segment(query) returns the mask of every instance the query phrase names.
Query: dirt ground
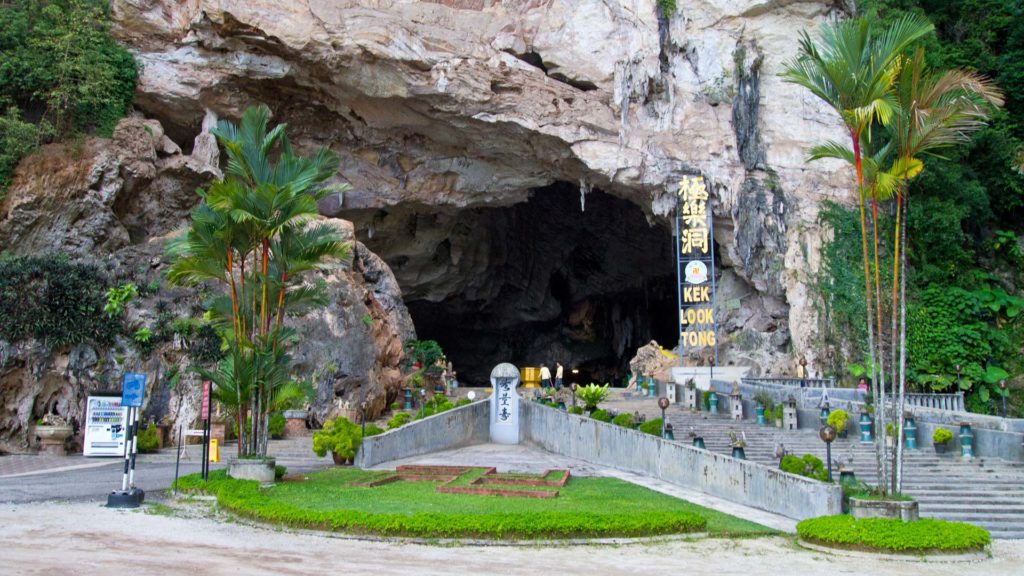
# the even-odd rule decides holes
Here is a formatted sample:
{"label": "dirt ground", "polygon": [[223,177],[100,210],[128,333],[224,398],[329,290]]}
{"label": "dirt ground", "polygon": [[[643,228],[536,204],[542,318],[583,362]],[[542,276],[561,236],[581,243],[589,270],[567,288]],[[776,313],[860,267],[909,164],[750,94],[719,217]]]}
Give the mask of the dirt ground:
{"label": "dirt ground", "polygon": [[705,574],[718,576],[856,574],[951,576],[1021,574],[1024,542],[996,541],[992,559],[969,563],[929,563],[842,557],[800,549],[787,537],[728,540],[714,539],[642,544],[573,546],[444,546],[353,540],[255,527],[234,522],[172,512],[160,505],[132,511],[109,510],[96,503],[0,504],[0,575],[93,575],[109,573],[215,575],[242,574],[294,575],[319,574],[372,574],[376,576],[450,574],[548,574],[597,576],[603,574]]}

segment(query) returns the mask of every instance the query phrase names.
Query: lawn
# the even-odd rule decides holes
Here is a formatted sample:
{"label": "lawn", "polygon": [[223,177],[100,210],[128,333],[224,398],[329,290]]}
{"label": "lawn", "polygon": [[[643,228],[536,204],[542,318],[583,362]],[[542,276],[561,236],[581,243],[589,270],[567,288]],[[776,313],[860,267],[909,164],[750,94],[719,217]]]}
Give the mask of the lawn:
{"label": "lawn", "polygon": [[400,481],[375,487],[353,486],[393,474],[386,471],[367,471],[350,468],[332,468],[262,489],[254,482],[228,479],[222,471],[212,472],[206,487],[197,475],[182,478],[179,487],[216,493],[220,505],[243,516],[274,523],[344,532],[426,537],[473,537],[531,539],[593,537],[638,536],[703,532],[728,536],[772,534],[769,528],[611,478],[571,478],[554,499],[435,493],[438,482],[418,482]]}

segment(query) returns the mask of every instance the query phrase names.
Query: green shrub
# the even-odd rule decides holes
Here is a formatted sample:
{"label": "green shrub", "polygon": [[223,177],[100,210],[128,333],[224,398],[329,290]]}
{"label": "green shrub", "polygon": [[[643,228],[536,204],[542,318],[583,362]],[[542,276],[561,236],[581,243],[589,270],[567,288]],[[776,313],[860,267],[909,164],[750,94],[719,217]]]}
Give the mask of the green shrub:
{"label": "green shrub", "polygon": [[329,452],[346,461],[352,461],[362,441],[362,433],[360,427],[343,417],[339,417],[334,420],[328,421],[320,431],[314,432],[312,440],[312,449],[317,456],[322,457]]}
{"label": "green shrub", "polygon": [[139,433],[137,438],[138,444],[138,452],[145,453],[149,453],[156,452],[159,447],[159,439],[157,427],[154,423],[150,423],[144,430]]}
{"label": "green shrub", "polygon": [[839,409],[840,410],[835,410],[830,413],[827,419],[827,424],[835,429],[840,434],[846,427],[849,420],[849,414],[843,410]]}
{"label": "green shrub", "polygon": [[424,405],[417,413],[415,419],[419,420],[454,408],[454,406],[447,397],[441,394],[437,394],[430,400],[426,401]]}
{"label": "green shrub", "polygon": [[268,431],[271,437],[275,439],[280,439],[284,437],[284,432],[286,424],[286,418],[279,412],[271,415],[268,424]]}
{"label": "green shrub", "polygon": [[583,408],[579,406],[569,407],[568,412],[571,414],[582,415],[584,412]]}
{"label": "green shrub", "polygon": [[473,401],[467,398],[463,398],[459,400],[454,404],[454,407],[458,408],[459,407],[471,404]]}
{"label": "green shrub", "polygon": [[806,454],[801,457],[793,455],[785,455],[780,462],[780,469],[786,472],[812,478],[824,482],[827,478],[827,473],[821,460],[810,454]]}
{"label": "green shrub", "polygon": [[112,344],[115,337],[123,332],[122,322],[103,313],[108,282],[97,266],[71,262],[64,256],[0,256],[0,333],[3,339],[13,344],[29,339],[41,340],[54,349],[82,343],[89,343],[105,346]]}
{"label": "green shrub", "polygon": [[576,393],[577,397],[582,401],[587,412],[594,412],[600,403],[606,400],[609,394],[608,389],[608,383],[602,386],[592,383],[586,386],[578,387]]}
{"label": "green shrub", "polygon": [[402,426],[408,423],[411,419],[411,414],[404,412],[400,412],[395,414],[394,414],[387,424],[387,429],[389,430],[397,428]]}
{"label": "green shrub", "polygon": [[275,480],[281,480],[287,473],[287,467],[280,465],[275,465]]}
{"label": "green shrub", "polygon": [[591,418],[599,421],[609,423],[612,419],[610,415],[607,411],[603,410],[596,410],[591,413]]}
{"label": "green shrub", "polygon": [[639,431],[648,434],[661,437],[662,431],[661,429],[663,422],[661,418],[656,418],[640,424]]}
{"label": "green shrub", "polygon": [[950,441],[954,438],[952,432],[944,428],[936,428],[932,435],[933,443],[938,444],[942,444]]}
{"label": "green shrub", "polygon": [[632,428],[634,423],[632,414],[626,413],[625,412],[616,416],[612,419],[612,423],[618,426],[629,428]]}
{"label": "green shrub", "polygon": [[926,519],[910,522],[904,522],[898,519],[873,518],[855,519],[847,515],[837,515],[803,520],[797,524],[797,532],[802,539],[813,543],[858,549],[867,548],[880,551],[901,552],[925,552],[932,551],[953,552],[981,550],[991,542],[990,534],[985,529],[965,523]]}
{"label": "green shrub", "polygon": [[385,430],[381,428],[374,423],[368,422],[365,426],[365,432],[363,432],[363,438],[365,438],[381,434],[385,432]]}
{"label": "green shrub", "polygon": [[13,171],[22,158],[32,152],[50,135],[51,131],[48,122],[37,125],[22,121],[18,109],[12,106],[6,110],[6,114],[0,117],[0,202],[4,199]]}

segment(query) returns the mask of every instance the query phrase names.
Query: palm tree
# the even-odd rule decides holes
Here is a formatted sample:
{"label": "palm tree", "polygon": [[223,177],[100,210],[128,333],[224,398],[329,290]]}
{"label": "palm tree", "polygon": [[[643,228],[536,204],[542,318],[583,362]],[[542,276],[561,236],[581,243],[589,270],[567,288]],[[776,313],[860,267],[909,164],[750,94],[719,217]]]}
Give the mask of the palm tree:
{"label": "palm tree", "polygon": [[[869,353],[874,394],[880,406],[884,406],[881,354],[876,354],[876,331],[881,342],[881,315],[872,313],[872,293],[865,197],[872,192],[865,188],[861,145],[874,121],[887,125],[894,115],[896,104],[893,86],[898,70],[898,58],[909,45],[934,29],[925,19],[915,15],[906,15],[885,29],[877,29],[872,19],[865,17],[822,25],[819,46],[803,31],[797,56],[787,64],[782,75],[785,81],[804,86],[838,113],[851,140],[860,215]],[[882,439],[876,437],[876,459],[879,487],[885,486]],[[882,430],[881,410],[875,410],[876,429]],[[877,196],[872,195],[872,216],[877,218]],[[876,263],[876,288],[878,283]]]}
{"label": "palm tree", "polygon": [[262,106],[246,109],[239,127],[223,120],[212,132],[229,157],[224,177],[199,194],[204,201],[193,210],[191,228],[168,244],[168,254],[174,260],[166,276],[172,284],[193,285],[210,280],[224,287],[225,293],[211,302],[209,313],[227,345],[228,353],[215,369],[199,371],[217,385],[219,398],[234,411],[239,430],[239,455],[266,455],[268,416],[275,402],[293,382],[289,372],[291,361],[286,349],[298,339],[295,331],[281,324],[285,315],[299,315],[327,303],[321,288],[301,282],[303,273],[331,267],[335,262],[350,258],[350,248],[336,229],[312,222],[317,216],[317,200],[339,188],[329,189],[322,184],[337,172],[339,163],[335,154],[322,149],[310,157],[296,157],[281,124],[268,131],[269,109]]}
{"label": "palm tree", "polygon": [[[892,491],[900,491],[902,482],[903,414],[905,397],[906,335],[906,223],[904,219],[909,200],[906,184],[924,169],[920,156],[933,155],[942,149],[968,142],[972,134],[984,126],[992,108],[1003,104],[1002,94],[991,82],[975,73],[955,69],[940,73],[930,70],[925,62],[924,49],[918,48],[901,68],[897,83],[897,113],[890,125],[890,136],[895,145],[897,158],[889,172],[897,179],[896,196],[896,223],[894,234],[893,282],[891,299],[894,381],[898,381],[898,401],[893,424],[899,430],[893,460]],[[897,305],[899,309],[899,322],[897,326]],[[898,346],[900,359],[895,359]]]}

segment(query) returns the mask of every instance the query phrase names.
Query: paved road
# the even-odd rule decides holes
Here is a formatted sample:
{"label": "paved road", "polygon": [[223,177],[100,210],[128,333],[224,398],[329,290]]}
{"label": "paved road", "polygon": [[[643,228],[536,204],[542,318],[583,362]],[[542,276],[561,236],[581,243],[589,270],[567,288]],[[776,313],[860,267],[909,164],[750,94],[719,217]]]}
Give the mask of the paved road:
{"label": "paved road", "polygon": [[[787,538],[714,539],[606,546],[440,546],[341,539],[321,535],[260,528],[197,517],[186,518],[162,515],[160,509],[122,511],[107,509],[92,503],[0,504],[0,574],[15,576],[50,574],[88,575],[122,573],[137,575],[249,575],[370,574],[377,576],[425,576],[437,574],[570,575],[636,574],[640,575],[673,574],[728,576],[799,576],[883,574],[887,576],[986,576],[1019,575],[1024,556],[1018,543],[1001,540],[994,545],[993,559],[964,564],[905,562],[879,558],[853,559],[799,549]],[[127,554],[133,554],[130,568],[125,565]]]}

